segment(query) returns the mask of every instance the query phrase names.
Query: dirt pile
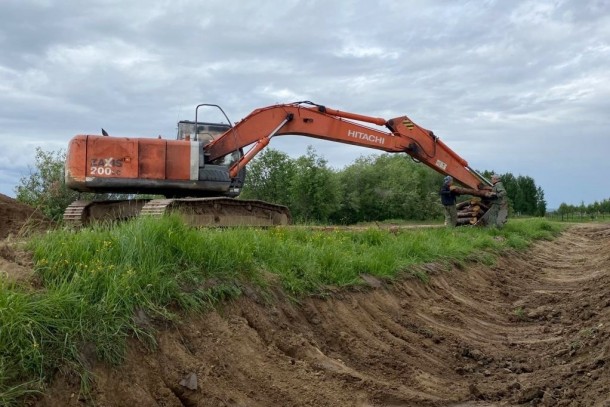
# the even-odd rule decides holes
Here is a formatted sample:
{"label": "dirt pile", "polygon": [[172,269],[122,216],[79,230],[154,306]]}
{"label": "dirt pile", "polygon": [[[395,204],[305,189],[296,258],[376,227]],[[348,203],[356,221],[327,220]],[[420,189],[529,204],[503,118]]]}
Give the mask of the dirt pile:
{"label": "dirt pile", "polygon": [[538,243],[531,251],[503,257],[494,268],[481,264],[435,273],[427,285],[413,279],[391,284],[368,278],[371,289],[360,292],[342,292],[326,299],[307,299],[298,304],[279,297],[270,302],[252,292],[221,310],[191,317],[185,322],[158,330],[158,350],[151,352],[132,340],[125,365],[115,368],[93,363],[96,380],[90,400],[78,396],[78,383],[59,374],[46,395],[35,404],[42,406],[267,406],[479,406],[516,405],[567,406],[610,406],[610,237],[610,225],[575,226],[554,241]]}
{"label": "dirt pile", "polygon": [[21,282],[35,286],[39,284],[32,269],[33,264],[31,254],[24,249],[22,242],[10,241],[5,239],[10,236],[22,236],[34,231],[45,231],[54,224],[37,210],[10,197],[0,194],[0,278],[5,278],[12,281]]}
{"label": "dirt pile", "polygon": [[10,197],[0,194],[0,240],[5,238],[10,235],[16,235],[33,230],[43,230],[51,227],[51,222],[37,210],[25,204],[21,203]]}

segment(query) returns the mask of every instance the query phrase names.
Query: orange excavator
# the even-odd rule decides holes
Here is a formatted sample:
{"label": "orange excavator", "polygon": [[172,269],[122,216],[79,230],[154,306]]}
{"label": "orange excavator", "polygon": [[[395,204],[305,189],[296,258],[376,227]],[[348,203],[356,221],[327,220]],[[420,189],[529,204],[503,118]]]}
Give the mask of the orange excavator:
{"label": "orange excavator", "polygon": [[[142,214],[159,215],[178,210],[195,226],[229,226],[240,225],[263,226],[289,224],[291,219],[288,208],[262,201],[237,199],[246,178],[246,165],[275,137],[285,135],[300,135],[396,153],[405,153],[440,173],[451,176],[466,188],[463,192],[487,198],[491,183],[470,167],[468,163],[430,131],[416,124],[406,116],[397,117],[389,120],[336,110],[307,101],[275,105],[257,109],[233,126],[224,111],[218,105],[200,104],[195,108],[195,121],[179,121],[177,139],[112,137],[102,129],[103,135],[77,135],[70,141],[66,159],[65,176],[67,187],[80,192],[135,194],[148,194],[166,197],[162,199],[132,199],[101,201],[75,201],[65,210],[64,219],[69,224],[80,226],[96,220],[113,220],[137,216]],[[224,116],[226,123],[212,123],[198,120],[201,108],[217,108]],[[382,131],[367,124],[386,127]]]}

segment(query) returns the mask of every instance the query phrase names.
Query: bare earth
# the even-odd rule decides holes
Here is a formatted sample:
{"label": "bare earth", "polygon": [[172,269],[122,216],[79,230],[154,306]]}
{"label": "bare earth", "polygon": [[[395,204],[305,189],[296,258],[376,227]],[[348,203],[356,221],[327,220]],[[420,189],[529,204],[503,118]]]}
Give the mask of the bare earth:
{"label": "bare earth", "polygon": [[21,237],[27,235],[32,232],[44,230],[52,226],[52,222],[48,220],[45,216],[29,206],[21,203],[10,197],[0,194],[0,278],[9,278],[14,281],[26,282],[36,285],[36,280],[32,270],[31,256],[22,249],[17,241]]}
{"label": "bare earth", "polygon": [[[411,278],[391,284],[367,277],[371,289],[336,293],[329,298],[309,298],[296,305],[279,294],[265,300],[254,291],[215,312],[188,317],[180,324],[158,328],[158,349],[151,351],[132,339],[126,364],[113,368],[90,359],[96,378],[90,398],[79,396],[79,385],[75,379],[58,374],[45,396],[31,404],[39,406],[257,406],[501,406],[524,405],[559,406],[610,406],[610,224],[575,225],[555,241],[537,243],[529,252],[504,256],[494,268],[475,263],[460,269],[433,271],[429,284]],[[4,262],[12,262],[10,249],[7,245],[0,254]]]}

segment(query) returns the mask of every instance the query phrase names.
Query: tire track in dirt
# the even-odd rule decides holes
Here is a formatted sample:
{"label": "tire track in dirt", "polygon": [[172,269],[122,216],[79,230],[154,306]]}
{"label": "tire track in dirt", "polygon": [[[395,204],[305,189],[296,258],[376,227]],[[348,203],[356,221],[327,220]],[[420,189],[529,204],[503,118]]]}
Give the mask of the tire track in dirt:
{"label": "tire track in dirt", "polygon": [[[96,382],[90,400],[79,399],[76,383],[60,375],[38,406],[81,406],[94,402],[99,406],[412,406],[492,406],[501,405],[586,406],[610,406],[610,225],[578,225],[571,228],[554,241],[538,243],[525,253],[507,253],[492,267],[476,263],[446,271],[436,270],[427,285],[413,278],[392,283],[366,279],[379,288],[336,293],[328,298],[309,298],[296,305],[277,293],[270,303],[250,289],[247,295],[217,311],[193,317],[172,327],[159,328],[157,350],[149,353],[139,342],[131,341],[127,362],[118,368],[95,365]],[[179,384],[190,372],[197,375],[197,388],[193,391]]]}

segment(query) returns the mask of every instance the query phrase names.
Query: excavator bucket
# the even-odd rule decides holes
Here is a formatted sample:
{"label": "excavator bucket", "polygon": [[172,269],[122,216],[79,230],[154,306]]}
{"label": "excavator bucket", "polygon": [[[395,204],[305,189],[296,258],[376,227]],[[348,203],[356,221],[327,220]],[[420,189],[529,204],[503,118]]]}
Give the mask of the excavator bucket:
{"label": "excavator bucket", "polygon": [[500,209],[493,220],[493,215],[491,210],[487,210],[481,217],[477,222],[476,225],[483,226],[492,227],[496,226],[501,227],[507,222],[508,216],[508,206],[504,204]]}

